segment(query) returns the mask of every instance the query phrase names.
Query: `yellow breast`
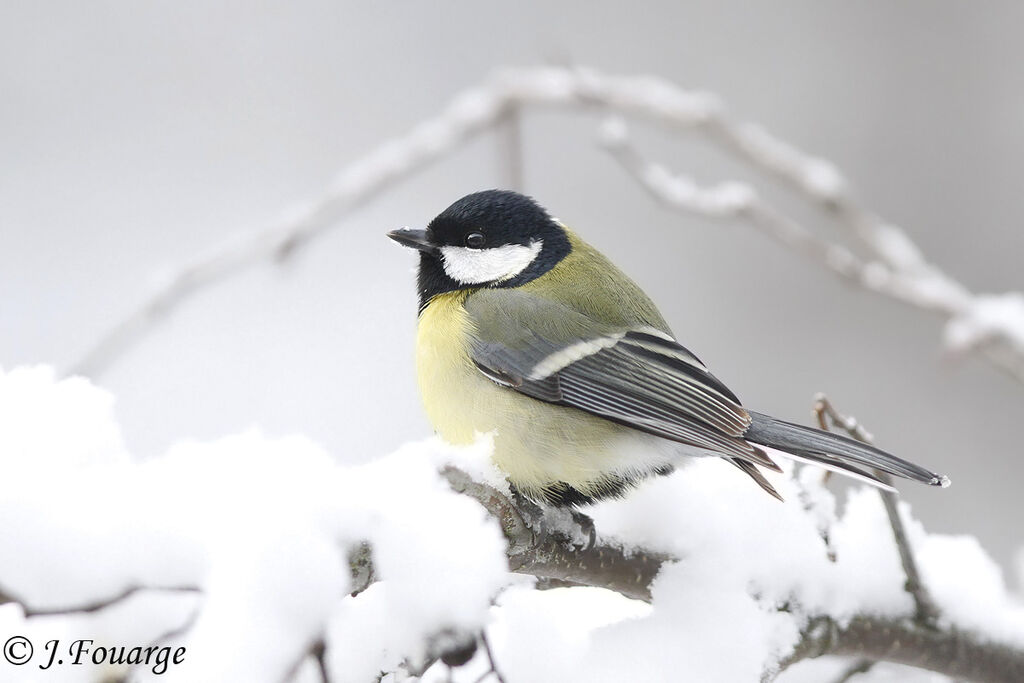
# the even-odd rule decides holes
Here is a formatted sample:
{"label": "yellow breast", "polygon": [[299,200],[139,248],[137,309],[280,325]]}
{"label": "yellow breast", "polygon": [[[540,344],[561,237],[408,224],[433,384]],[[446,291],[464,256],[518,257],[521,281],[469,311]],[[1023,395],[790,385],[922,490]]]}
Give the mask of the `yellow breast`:
{"label": "yellow breast", "polygon": [[475,439],[474,429],[482,431],[467,414],[470,394],[487,388],[481,384],[486,381],[472,365],[469,348],[472,338],[472,324],[463,306],[467,291],[447,293],[434,297],[420,315],[417,333],[416,363],[418,384],[428,417],[442,437],[453,444],[469,444]]}
{"label": "yellow breast", "polygon": [[556,482],[565,482],[586,493],[599,486],[608,472],[628,472],[637,465],[635,446],[625,443],[626,439],[644,435],[576,409],[545,403],[498,385],[485,377],[474,365],[470,353],[474,332],[471,320],[463,307],[468,291],[442,294],[433,298],[421,314],[417,332],[417,367],[418,383],[428,417],[441,437],[453,444],[471,444],[480,434],[493,433],[495,447],[494,462],[520,490],[529,495],[540,491]]}

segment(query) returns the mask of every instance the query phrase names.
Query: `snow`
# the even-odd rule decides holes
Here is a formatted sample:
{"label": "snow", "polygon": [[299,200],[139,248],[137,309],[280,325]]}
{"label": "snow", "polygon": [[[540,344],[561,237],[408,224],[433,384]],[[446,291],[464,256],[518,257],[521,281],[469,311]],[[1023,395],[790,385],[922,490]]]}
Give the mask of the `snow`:
{"label": "snow", "polygon": [[[450,464],[506,492],[505,480],[488,462],[492,443],[485,434],[470,448],[452,448],[432,437],[360,467],[344,467],[316,444],[301,436],[271,437],[254,430],[208,442],[183,441],[159,457],[140,462],[128,456],[115,419],[112,395],[82,379],[59,379],[46,367],[0,371],[0,452],[5,470],[19,473],[0,481],[0,590],[35,608],[67,608],[116,597],[131,586],[148,588],[97,612],[25,617],[20,604],[0,605],[0,632],[29,636],[39,651],[48,640],[94,639],[95,646],[164,645],[187,648],[185,662],[159,674],[142,665],[135,672],[139,680],[316,681],[319,676],[307,653],[321,638],[326,644],[324,659],[334,681],[367,681],[382,673],[427,667],[444,643],[470,642],[484,629],[507,682],[659,680],[752,681],[794,645],[809,614],[828,614],[840,622],[856,614],[908,615],[913,609],[880,499],[873,489],[853,489],[842,507],[812,467],[770,476],[787,501],[780,505],[719,459],[701,459],[674,475],[647,483],[625,499],[590,508],[601,537],[673,554],[681,561],[664,567],[653,585],[650,605],[595,587],[537,591],[531,579],[508,574],[500,529],[473,499],[453,493],[437,471]],[[997,566],[972,538],[929,534],[902,508],[924,577],[948,621],[1024,648],[1024,607],[1007,588]],[[348,566],[349,551],[364,541],[371,545],[377,581],[352,597]],[[857,681],[943,680],[892,666],[876,668]],[[840,672],[846,662],[804,664],[783,675],[785,683],[818,680],[814,672]],[[489,666],[480,647],[471,663],[453,673],[457,682],[476,680]],[[65,666],[46,680],[93,681],[99,668]],[[447,680],[447,667],[436,663],[426,672],[426,681]]]}
{"label": "snow", "polygon": [[748,152],[766,166],[780,170],[792,178],[806,192],[813,197],[826,201],[834,201],[840,198],[846,190],[847,185],[845,179],[836,166],[825,160],[807,155],[769,132],[761,126],[753,123],[745,123],[738,126],[737,131],[738,140]]}
{"label": "snow", "polygon": [[1017,292],[995,295],[986,294],[975,296],[964,311],[950,319],[945,328],[944,340],[947,348],[955,352],[967,351],[994,339],[1004,339],[1017,349],[1024,350],[1024,294]]}
{"label": "snow", "polygon": [[617,104],[626,109],[638,109],[648,111],[657,116],[672,120],[681,125],[692,125],[703,121],[721,111],[723,105],[716,95],[708,92],[683,90],[667,80],[653,76],[641,76],[629,78],[606,77],[602,84],[606,90],[608,100],[613,106]]}
{"label": "snow", "polygon": [[[56,380],[51,369],[28,367],[0,375],[0,392],[7,414],[19,417],[2,428],[4,466],[22,466],[18,477],[0,481],[0,514],[6,525],[0,539],[0,589],[34,608],[72,607],[115,597],[131,586],[195,588],[203,594],[193,627],[173,642],[187,648],[186,662],[160,675],[161,680],[278,681],[299,664],[314,641],[327,632],[330,656],[341,670],[375,661],[367,653],[379,648],[381,663],[412,656],[429,635],[442,627],[475,632],[484,624],[492,597],[507,581],[503,539],[497,526],[473,500],[452,493],[436,471],[450,450],[434,440],[357,469],[340,466],[324,451],[304,437],[271,438],[253,431],[207,443],[183,442],[159,458],[135,463],[126,456],[112,412],[112,396],[81,379]],[[183,625],[196,608],[196,592],[180,591],[156,606],[140,628],[120,630],[117,645],[147,645],[159,634]],[[348,549],[363,540],[372,544],[379,583],[358,597],[348,599]],[[37,645],[57,637],[68,643],[81,615],[28,620],[39,625]],[[26,624],[18,605],[0,607],[0,624],[24,631]],[[369,628],[357,611],[374,598],[378,629]],[[354,629],[355,638],[334,638],[339,621]],[[99,644],[104,629],[87,630]]]}
{"label": "snow", "polygon": [[717,217],[734,215],[748,208],[758,198],[755,190],[747,184],[736,181],[728,181],[706,187],[701,186],[688,176],[673,173],[661,164],[651,164],[644,170],[644,180],[670,203],[707,215]]}
{"label": "snow", "polygon": [[832,163],[819,158],[809,158],[804,161],[799,178],[804,188],[813,196],[829,200],[833,200],[839,197],[846,189],[845,180],[836,166]]}
{"label": "snow", "polygon": [[[781,683],[820,683],[824,681],[843,681],[842,675],[857,662],[853,659],[828,657],[801,662],[785,672],[777,680]],[[955,680],[941,674],[901,665],[886,663],[878,663],[867,672],[859,674],[849,679],[850,683],[955,683]]]}
{"label": "snow", "polygon": [[927,266],[923,255],[918,247],[900,227],[886,224],[882,224],[877,227],[872,236],[872,244],[887,263],[897,270],[908,271],[916,271]]}
{"label": "snow", "polygon": [[[53,369],[45,366],[27,366],[13,369],[5,373],[0,367],[0,466],[6,474],[16,469],[47,467],[71,467],[108,462],[125,462],[128,458],[120,432],[113,418],[114,397],[107,392],[92,386],[85,379],[73,378],[57,382]],[[54,412],[60,417],[60,429],[54,429]],[[11,485],[12,475],[3,478]]]}
{"label": "snow", "polygon": [[[821,470],[803,466],[794,477],[773,475],[773,483],[788,500],[783,505],[764,495],[751,496],[751,485],[721,461],[699,459],[679,474],[647,483],[624,500],[603,503],[590,510],[603,537],[612,536],[640,546],[670,552],[684,560],[663,570],[653,586],[653,607],[599,589],[575,588],[540,592],[519,588],[506,590],[497,601],[488,631],[499,668],[508,681],[569,681],[676,680],[682,670],[690,681],[757,681],[766,664],[789,651],[809,614],[829,614],[840,624],[856,614],[900,616],[913,613],[913,602],[903,588],[904,578],[880,496],[870,487],[852,490],[840,515],[835,497],[821,483]],[[964,628],[978,629],[996,639],[1024,645],[1024,610],[1006,590],[995,566],[973,539],[930,535],[909,517],[909,506],[901,506],[928,582],[941,609]],[[778,680],[787,683],[836,679],[850,662],[827,660],[789,670]],[[882,665],[855,680],[937,683],[948,678],[895,665]],[[474,681],[486,668],[479,654],[456,681]],[[448,672],[440,664],[429,672],[426,681],[444,681]],[[821,535],[826,529],[831,542],[827,547]],[[791,612],[778,611],[785,603]]]}
{"label": "snow", "polygon": [[[966,629],[985,633],[995,640],[1024,646],[1024,601],[1009,592],[999,567],[985,552],[975,538],[968,536],[950,536],[926,535],[918,524],[915,539],[923,580],[929,587],[946,620]],[[971,590],[965,590],[964,577],[971,577]]]}

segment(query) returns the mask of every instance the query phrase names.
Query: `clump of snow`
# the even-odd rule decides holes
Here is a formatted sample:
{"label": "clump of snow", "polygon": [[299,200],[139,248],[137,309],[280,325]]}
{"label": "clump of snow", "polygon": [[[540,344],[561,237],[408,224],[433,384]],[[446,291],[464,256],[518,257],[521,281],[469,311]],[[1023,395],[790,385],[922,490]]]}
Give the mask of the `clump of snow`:
{"label": "clump of snow", "polygon": [[960,284],[935,268],[929,266],[912,273],[898,271],[893,274],[891,288],[898,296],[926,309],[936,309],[941,311],[963,308],[970,305],[973,295]]}
{"label": "clump of snow", "polygon": [[53,369],[46,366],[24,366],[5,371],[0,367],[0,468],[5,473],[0,484],[14,485],[17,479],[16,472],[25,469],[42,469],[83,466],[104,463],[125,462],[128,458],[119,429],[113,417],[114,398],[111,394],[78,377],[57,380]]}
{"label": "clump of snow", "polygon": [[621,77],[609,76],[593,70],[580,68],[543,67],[522,69],[514,68],[503,69],[494,75],[495,89],[503,95],[503,102],[524,103],[565,103],[576,102],[591,103],[597,100],[626,111],[642,112],[667,119],[679,125],[694,125],[722,112],[723,105],[719,97],[712,92],[684,89],[664,79],[653,76]]}
{"label": "clump of snow", "polygon": [[877,663],[865,672],[857,674],[848,679],[844,677],[850,669],[860,663],[854,658],[825,657],[817,659],[805,660],[788,669],[777,679],[778,683],[820,683],[824,681],[839,681],[848,680],[852,683],[956,683],[957,680],[941,674],[912,667],[882,662]]}
{"label": "clump of snow", "polygon": [[722,104],[717,96],[710,92],[684,90],[664,79],[653,76],[622,78],[606,77],[603,84],[609,101],[628,109],[642,109],[673,120],[680,124],[689,125],[703,121],[721,110]]}
{"label": "clump of snow", "polygon": [[[768,496],[750,496],[750,482],[736,475],[726,463],[711,459],[694,462],[682,474],[644,486],[627,501],[604,504],[596,513],[598,528],[646,547],[652,547],[707,566],[706,574],[729,586],[745,586],[772,607],[797,601],[808,609],[844,618],[865,605],[894,613],[907,607],[898,558],[890,545],[878,542],[879,529],[888,529],[877,493],[869,489],[851,497],[844,515],[830,524],[829,535],[839,561],[831,563],[820,526],[830,523],[829,505],[822,500],[829,495],[820,485],[810,493],[820,511],[809,515],[801,498],[802,488],[791,479],[777,478],[773,483],[787,500],[781,504]],[[810,476],[804,482],[804,488],[811,486]]]}
{"label": "clump of snow", "polygon": [[522,101],[535,101],[564,102],[569,101],[574,97],[581,82],[588,82],[586,72],[575,73],[567,69],[555,67],[541,67],[530,69],[504,68],[496,72],[493,77],[496,84],[511,99]]}
{"label": "clump of snow", "polygon": [[749,153],[771,168],[777,169],[788,176],[810,195],[826,201],[833,201],[840,197],[846,188],[846,181],[838,169],[832,163],[806,154],[772,134],[759,125],[748,122],[737,127],[738,141]]}
{"label": "clump of snow", "polygon": [[417,447],[407,446],[395,454],[364,466],[361,495],[377,500],[373,516],[366,520],[376,570],[383,580],[353,598],[345,598],[332,621],[329,633],[329,659],[342,680],[363,681],[380,671],[392,669],[405,658],[421,659],[427,638],[447,628],[474,633],[482,627],[492,598],[506,582],[505,542],[496,525],[475,501],[453,493],[437,476],[438,463],[447,459],[452,449],[433,440]]}
{"label": "clump of snow", "polygon": [[956,352],[967,351],[993,339],[1003,339],[1024,352],[1024,294],[1016,291],[997,295],[977,295],[960,314],[950,319],[945,328],[944,339],[947,348]]}
{"label": "clump of snow", "polygon": [[644,180],[668,202],[697,212],[716,217],[733,215],[747,209],[757,198],[756,191],[749,185],[736,181],[729,181],[708,187],[701,187],[690,177],[672,172],[661,164],[650,164],[644,170]]}
{"label": "clump of snow", "polygon": [[[653,610],[650,605],[598,588],[565,588],[540,591],[517,587],[503,592],[493,611],[493,624],[488,632],[501,673],[510,681],[545,681],[602,680],[588,677],[598,674],[601,664],[590,659],[594,652],[595,640],[603,629],[649,616]],[[633,661],[635,656],[631,655],[619,659]],[[629,676],[619,680],[643,680]],[[623,647],[626,643],[613,643],[614,647]]]}
{"label": "clump of snow", "polygon": [[800,181],[803,187],[811,194],[822,199],[833,200],[839,197],[846,189],[845,179],[835,165],[822,159],[810,157],[804,160],[800,172]]}
{"label": "clump of snow", "polygon": [[886,262],[898,270],[911,271],[917,270],[925,266],[926,262],[920,250],[901,228],[893,225],[883,224],[875,228],[872,238],[873,247],[877,250]]}
{"label": "clump of snow", "polygon": [[[1014,644],[1024,648],[1024,601],[1010,593],[1005,584],[1001,570],[992,558],[988,556],[974,537],[927,535],[916,525],[915,543],[924,583],[928,586],[945,619],[965,630],[972,630],[990,635],[995,640]],[[965,577],[970,577],[971,585],[968,591],[964,584]]]}

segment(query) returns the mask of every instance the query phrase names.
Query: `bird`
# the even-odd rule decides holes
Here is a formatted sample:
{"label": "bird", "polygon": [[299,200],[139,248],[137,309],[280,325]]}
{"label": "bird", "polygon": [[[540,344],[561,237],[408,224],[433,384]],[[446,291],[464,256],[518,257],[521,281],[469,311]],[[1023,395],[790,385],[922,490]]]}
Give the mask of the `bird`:
{"label": "bird", "polygon": [[573,508],[622,495],[649,477],[670,474],[688,458],[716,456],[734,465],[774,498],[783,499],[761,470],[782,471],[774,458],[781,456],[813,464],[886,488],[885,474],[945,487],[949,479],[870,445],[835,434],[780,420],[744,407],[737,396],[693,353],[679,343],[656,306],[635,282],[532,198],[510,190],[493,189],[468,194],[447,207],[423,229],[403,228],[386,233],[396,243],[419,251],[416,376],[427,417],[443,440],[453,444],[471,444],[483,434],[493,437],[493,463],[504,473],[514,492],[534,502]]}

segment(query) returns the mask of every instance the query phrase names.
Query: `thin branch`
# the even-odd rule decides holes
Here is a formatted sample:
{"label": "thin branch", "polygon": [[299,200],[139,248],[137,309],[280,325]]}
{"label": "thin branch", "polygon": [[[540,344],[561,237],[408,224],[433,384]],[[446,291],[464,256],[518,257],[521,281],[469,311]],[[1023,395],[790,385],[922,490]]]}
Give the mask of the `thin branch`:
{"label": "thin branch", "polygon": [[655,200],[670,208],[717,219],[743,219],[756,229],[788,249],[826,268],[848,282],[866,287],[913,305],[939,305],[943,302],[923,302],[911,297],[912,291],[897,285],[892,278],[882,277],[886,267],[877,261],[865,261],[844,246],[821,238],[765,201],[749,185],[731,182],[708,187],[701,186],[688,176],[674,173],[662,165],[645,159],[632,144],[623,125],[620,121],[610,129],[606,124],[603,145],[626,171]]}
{"label": "thin branch", "polygon": [[181,623],[169,629],[150,641],[155,645],[172,641],[188,632],[195,624],[201,612],[201,608],[197,608]]}
{"label": "thin branch", "polygon": [[138,593],[145,591],[180,592],[191,593],[199,592],[199,588],[192,586],[150,586],[132,585],[109,597],[87,601],[82,603],[50,607],[33,607],[25,599],[17,597],[8,591],[0,590],[0,605],[8,603],[16,603],[20,605],[25,617],[63,615],[81,613],[94,613],[115,605],[124,601]]}
{"label": "thin branch", "polygon": [[331,683],[331,677],[327,666],[325,653],[326,651],[326,645],[325,640],[321,637],[317,642],[311,652],[317,665],[321,677],[322,683]]}
{"label": "thin branch", "polygon": [[[447,466],[442,473],[454,490],[474,498],[497,519],[508,541],[507,554],[511,571],[612,590],[632,598],[651,601],[651,585],[661,566],[674,558],[641,549],[630,550],[601,539],[588,543],[589,524],[579,516],[558,516],[556,511],[541,510],[541,519],[533,518],[534,511],[519,509],[507,496],[492,487],[476,482],[459,470]],[[841,624],[827,615],[810,615],[798,645],[763,678],[770,681],[780,671],[798,661],[827,654],[862,657],[876,661],[887,661],[925,668],[948,675],[998,683],[1024,680],[1024,651],[993,641],[986,635],[958,629],[955,625],[927,626],[915,619],[861,615]],[[25,609],[27,616],[99,611],[149,587],[130,587],[113,597],[60,608]],[[375,581],[370,546],[360,543],[349,555],[353,590],[360,590],[360,583]],[[197,609],[193,616],[157,641],[185,632],[199,613]],[[317,657],[322,649],[317,639],[303,655]],[[856,432],[858,424],[839,415],[840,422]],[[190,586],[151,589],[196,592]],[[7,593],[6,601],[16,601]]]}
{"label": "thin branch", "polygon": [[413,174],[451,151],[483,129],[493,126],[506,112],[507,98],[491,84],[461,93],[439,116],[421,123],[406,136],[382,145],[365,157],[348,166],[320,198],[282,218],[269,227],[254,231],[240,239],[229,240],[196,257],[182,266],[138,308],[110,329],[67,373],[94,377],[100,374],[135,342],[194,294],[259,262],[281,262],[291,258],[354,209],[370,200],[399,180]]}
{"label": "thin branch", "polygon": [[[507,551],[510,571],[569,582],[578,585],[602,587],[635,599],[650,601],[650,585],[664,562],[672,560],[668,555],[647,551],[631,551],[618,544],[599,539],[594,543],[578,543],[575,539],[587,537],[591,531],[575,519],[556,518],[553,511],[543,511],[547,518],[533,522],[533,527],[524,519],[523,512],[504,495],[491,487],[475,481],[458,469],[447,467],[441,472],[454,490],[474,498],[498,520],[509,543]],[[546,525],[549,529],[559,527],[558,531],[534,531],[534,527]],[[574,527],[566,534],[566,526]]]}
{"label": "thin branch", "polygon": [[[694,180],[643,158],[630,142],[625,124],[615,118],[604,129],[602,144],[620,164],[653,198],[670,208],[717,219],[741,219],[795,253],[821,265],[845,281],[913,307],[942,315],[949,324],[969,319],[976,307],[992,298],[975,294],[924,259],[917,247],[901,229],[886,223],[858,205],[845,193],[845,183],[830,164],[803,155],[777,139],[752,146],[740,141],[747,129],[736,124],[719,125],[713,116],[706,127],[717,132],[718,139],[760,169],[774,174],[837,215],[876,257],[865,260],[841,243],[824,240],[764,200],[748,185],[731,181],[708,187],[699,186]],[[1016,330],[1024,328],[1024,305],[1013,307],[1015,301],[1003,304],[1020,318],[1019,325],[1009,323],[993,328],[964,350],[978,351],[997,368],[1024,383],[1024,339]],[[826,176],[837,175],[826,190],[804,175],[814,176],[815,168]]]}
{"label": "thin branch", "polygon": [[480,683],[483,679],[492,674],[498,683],[505,683],[505,680],[497,667],[495,658],[493,652],[486,634],[486,630],[482,630],[480,636],[481,642],[483,646],[485,654],[489,662],[490,669],[478,678],[476,683]]}
{"label": "thin branch", "polygon": [[938,630],[922,627],[914,621],[898,618],[861,615],[841,624],[826,615],[810,619],[795,650],[780,663],[778,670],[766,675],[765,680],[772,680],[779,673],[798,661],[826,655],[850,656],[907,665],[965,679],[990,683],[1018,683],[1024,679],[1024,652],[981,635],[951,627]]}
{"label": "thin branch", "polygon": [[[156,646],[172,641],[188,632],[194,625],[201,611],[198,607],[181,623],[165,631],[150,641],[149,645]],[[132,674],[143,669],[146,665],[144,661],[139,663],[131,665],[125,675],[114,678],[104,679],[105,683],[127,683],[135,679]]]}
{"label": "thin branch", "polygon": [[[912,596],[915,606],[914,620],[922,626],[935,629],[939,616],[939,610],[922,580],[904,523],[898,509],[898,497],[894,492],[879,489],[879,493],[882,498],[906,579],[905,589]],[[825,415],[831,420],[833,425],[841,428],[855,439],[868,444],[873,444],[873,437],[854,417],[842,415],[832,404],[824,394],[818,394],[815,399],[815,411],[819,416],[819,421],[825,425]],[[875,471],[886,484],[891,484],[891,478],[886,473]]]}
{"label": "thin branch", "polygon": [[[519,507],[504,494],[485,484],[475,481],[464,472],[450,466],[444,468],[441,473],[455,491],[474,498],[497,520],[508,543],[506,551],[510,571],[577,586],[600,586],[635,599],[650,600],[650,585],[663,563],[673,558],[660,553],[628,549],[616,543],[599,539],[593,543],[586,542],[591,532],[586,516],[565,516],[554,510],[537,508],[538,519],[527,519],[532,512]],[[363,543],[353,547],[349,554],[352,595],[360,593],[376,580],[370,544]]]}
{"label": "thin branch", "polygon": [[[832,272],[869,290],[938,314],[951,321],[968,319],[980,298],[929,263],[906,235],[854,201],[843,176],[831,165],[779,140],[757,126],[735,120],[715,94],[682,89],[658,77],[618,77],[587,68],[541,67],[501,69],[480,85],[457,94],[440,114],[419,124],[407,134],[390,141],[346,167],[320,197],[271,225],[218,245],[179,267],[146,301],[106,332],[68,372],[97,377],[130,347],[194,294],[257,263],[283,262],[308,245],[352,211],[484,131],[498,130],[505,146],[506,183],[522,186],[522,144],[518,118],[527,107],[557,107],[577,112],[593,109],[649,119],[672,130],[697,130],[719,148],[789,186],[830,212],[875,255],[871,260],[859,259],[847,248],[816,237],[760,199],[748,186],[729,182],[696,195],[711,202],[686,202],[666,191],[662,180],[672,177],[662,168],[628,159],[632,174],[660,200],[682,210],[747,220],[796,251],[830,268]],[[995,327],[969,348],[1024,383],[1024,341],[1009,324]],[[612,148],[623,161],[623,148]]]}
{"label": "thin branch", "polygon": [[[1024,651],[992,640],[987,635],[958,629],[954,624],[935,628],[912,619],[859,615],[843,625],[826,615],[809,615],[801,638],[791,653],[763,676],[769,682],[785,668],[801,660],[826,655],[854,656],[909,665],[955,676],[996,683],[1024,680]],[[508,497],[491,487],[474,481],[460,470],[449,467],[441,471],[454,490],[473,497],[498,520],[509,543],[507,551],[511,570],[518,572],[567,580],[575,584],[603,587],[649,603],[651,584],[662,564],[672,558],[638,549],[627,554],[618,546],[597,542],[589,550],[563,535],[533,532],[525,519],[531,513],[521,511]],[[588,530],[579,525],[570,535],[585,536]],[[844,422],[856,430],[856,422],[844,418]],[[596,553],[603,563],[591,564]]]}
{"label": "thin branch", "polygon": [[309,647],[285,673],[281,679],[281,683],[287,683],[294,679],[304,662],[308,659],[312,659],[315,663],[321,678],[322,683],[331,683],[331,679],[325,659],[326,643],[324,638],[320,637],[313,641]]}
{"label": "thin branch", "polygon": [[647,161],[630,142],[623,123],[615,122],[604,126],[603,144],[605,148],[652,198],[670,208],[690,212],[717,219],[746,219],[753,227],[784,246],[814,262],[823,264],[843,279],[859,284],[871,266],[841,246],[823,240],[797,222],[789,218],[762,200],[753,188],[746,184],[731,182],[708,187],[701,186],[685,175],[674,174],[662,165]]}

